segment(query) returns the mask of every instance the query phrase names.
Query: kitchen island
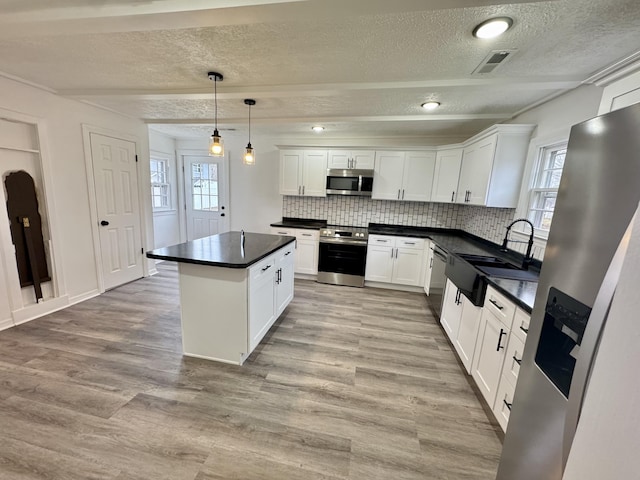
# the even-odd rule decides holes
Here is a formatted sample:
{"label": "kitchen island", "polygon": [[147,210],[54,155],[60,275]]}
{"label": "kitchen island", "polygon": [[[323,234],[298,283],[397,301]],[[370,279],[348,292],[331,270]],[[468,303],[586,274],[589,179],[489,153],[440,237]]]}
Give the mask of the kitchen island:
{"label": "kitchen island", "polygon": [[188,356],[242,365],[293,298],[295,237],[253,233],[229,232],[154,250],[147,253],[147,257],[178,262],[183,353]]}

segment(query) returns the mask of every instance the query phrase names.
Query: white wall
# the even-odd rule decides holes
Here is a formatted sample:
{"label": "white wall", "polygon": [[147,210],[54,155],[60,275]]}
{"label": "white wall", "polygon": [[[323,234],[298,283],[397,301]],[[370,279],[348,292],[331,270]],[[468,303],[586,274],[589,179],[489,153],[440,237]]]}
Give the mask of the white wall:
{"label": "white wall", "polygon": [[[82,125],[87,124],[112,131],[132,135],[137,138],[138,151],[142,160],[139,164],[142,178],[149,175],[148,160],[148,140],[147,127],[141,122],[81,103],[63,98],[55,94],[0,76],[0,108],[10,110],[42,119],[45,129],[41,151],[48,156],[52,168],[52,182],[47,187],[52,193],[55,209],[49,212],[51,221],[56,223],[59,238],[52,239],[57,246],[56,261],[64,270],[66,289],[72,301],[97,292],[98,284],[93,238],[93,227],[90,214]],[[143,239],[147,249],[153,238],[148,184],[141,183],[146,186],[145,202],[142,206],[145,213],[143,224]]]}
{"label": "white wall", "polygon": [[169,210],[163,211],[153,211],[154,248],[159,248],[179,243],[187,239],[182,236],[181,225],[181,211],[178,207],[182,205],[182,189],[178,182],[178,166],[176,160],[176,143],[175,139],[154,131],[150,129],[149,134],[149,144],[150,156],[156,156],[167,160],[168,164],[168,181],[171,187],[170,198],[171,205]]}
{"label": "white wall", "polygon": [[[245,165],[241,162],[247,139],[223,133],[225,144],[225,151],[229,156],[229,176],[230,186],[229,207],[230,229],[237,231],[243,229],[247,231],[268,233],[270,223],[281,220],[282,212],[282,198],[279,194],[278,174],[279,170],[279,150],[266,139],[252,136],[252,141],[256,154],[256,164],[252,166]],[[197,140],[176,140],[176,150],[201,150],[206,153],[208,146],[208,137]]]}

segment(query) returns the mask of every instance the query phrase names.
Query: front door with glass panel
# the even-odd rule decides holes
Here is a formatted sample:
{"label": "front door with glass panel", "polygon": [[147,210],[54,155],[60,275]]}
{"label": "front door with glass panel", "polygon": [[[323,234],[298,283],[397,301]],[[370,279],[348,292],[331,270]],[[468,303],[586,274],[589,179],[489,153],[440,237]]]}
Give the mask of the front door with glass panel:
{"label": "front door with glass panel", "polygon": [[228,231],[228,219],[226,179],[224,168],[224,160],[206,156],[184,156],[184,163],[185,169],[184,174],[185,182],[187,237],[188,241]]}

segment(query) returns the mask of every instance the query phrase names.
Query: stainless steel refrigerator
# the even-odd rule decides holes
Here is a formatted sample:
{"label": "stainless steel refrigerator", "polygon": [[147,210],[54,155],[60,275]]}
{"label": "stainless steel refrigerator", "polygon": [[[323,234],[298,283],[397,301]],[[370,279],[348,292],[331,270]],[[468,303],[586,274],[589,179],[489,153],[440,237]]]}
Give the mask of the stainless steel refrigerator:
{"label": "stainless steel refrigerator", "polygon": [[640,200],[640,103],[575,125],[572,129],[541,272],[527,340],[498,472],[497,480],[560,480],[570,451],[589,377],[623,262],[631,226]]}

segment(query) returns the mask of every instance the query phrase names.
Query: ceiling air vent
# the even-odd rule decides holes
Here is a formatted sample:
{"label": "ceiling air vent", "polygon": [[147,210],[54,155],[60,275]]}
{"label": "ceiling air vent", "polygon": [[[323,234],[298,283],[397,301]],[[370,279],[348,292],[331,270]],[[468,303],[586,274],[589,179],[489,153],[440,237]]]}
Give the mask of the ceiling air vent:
{"label": "ceiling air vent", "polygon": [[497,68],[505,63],[509,59],[510,59],[517,50],[513,49],[509,50],[495,50],[490,52],[483,60],[479,65],[472,73],[472,75],[483,75],[493,73]]}

